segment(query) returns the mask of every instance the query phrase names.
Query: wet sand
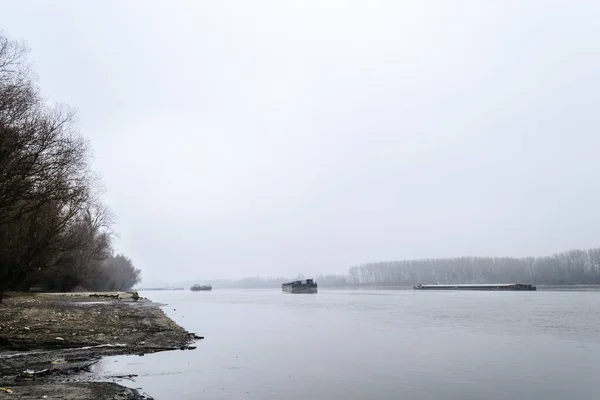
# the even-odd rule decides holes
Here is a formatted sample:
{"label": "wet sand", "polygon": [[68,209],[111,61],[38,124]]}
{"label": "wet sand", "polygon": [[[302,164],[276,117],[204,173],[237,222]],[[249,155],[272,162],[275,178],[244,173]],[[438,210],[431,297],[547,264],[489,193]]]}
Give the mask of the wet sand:
{"label": "wet sand", "polygon": [[152,398],[140,392],[111,382],[95,382],[89,368],[103,356],[112,355],[141,355],[161,351],[193,349],[192,343],[201,337],[186,331],[166,316],[157,304],[138,297],[136,292],[126,293],[36,294],[13,294],[4,299],[0,307],[0,399],[37,399],[41,398],[52,399],[147,399]]}

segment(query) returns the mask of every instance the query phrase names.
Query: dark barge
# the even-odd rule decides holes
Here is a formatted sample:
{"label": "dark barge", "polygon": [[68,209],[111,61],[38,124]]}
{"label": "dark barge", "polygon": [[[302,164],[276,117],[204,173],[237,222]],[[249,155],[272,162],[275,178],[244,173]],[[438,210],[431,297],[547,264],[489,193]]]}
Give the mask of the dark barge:
{"label": "dark barge", "polygon": [[192,291],[210,291],[212,290],[212,286],[209,284],[205,285],[201,285],[195,284],[197,285],[193,285],[190,289]]}
{"label": "dark barge", "polygon": [[536,286],[525,284],[511,283],[509,284],[445,284],[423,285],[413,286],[413,290],[466,290],[489,291],[533,291],[537,290]]}
{"label": "dark barge", "polygon": [[298,280],[282,284],[282,291],[290,293],[317,293],[317,283],[312,279],[308,279],[304,280]]}

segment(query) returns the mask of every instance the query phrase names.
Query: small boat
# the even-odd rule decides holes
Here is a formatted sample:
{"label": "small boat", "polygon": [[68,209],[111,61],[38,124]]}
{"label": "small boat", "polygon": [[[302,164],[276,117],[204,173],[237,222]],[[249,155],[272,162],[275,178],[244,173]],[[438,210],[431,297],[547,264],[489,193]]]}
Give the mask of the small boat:
{"label": "small boat", "polygon": [[525,284],[511,283],[509,284],[445,284],[423,285],[413,286],[413,290],[466,290],[489,291],[533,291],[537,290],[536,286]]}
{"label": "small boat", "polygon": [[282,285],[282,291],[290,293],[317,293],[317,283],[312,279],[308,279],[304,280],[298,280],[290,282],[284,283]]}
{"label": "small boat", "polygon": [[210,291],[212,290],[212,286],[208,284],[206,285],[201,285],[195,284],[189,289],[192,291]]}

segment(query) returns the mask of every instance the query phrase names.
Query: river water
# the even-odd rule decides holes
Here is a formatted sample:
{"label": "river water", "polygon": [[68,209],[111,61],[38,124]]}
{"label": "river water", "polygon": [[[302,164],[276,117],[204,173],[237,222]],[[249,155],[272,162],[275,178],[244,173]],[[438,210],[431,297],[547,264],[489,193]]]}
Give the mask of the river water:
{"label": "river water", "polygon": [[145,297],[167,304],[164,311],[185,329],[205,337],[195,350],[167,352],[143,356],[108,357],[95,370],[100,373],[139,374],[134,382],[123,382],[132,387],[140,387],[156,399],[424,399],[556,399],[583,400],[600,398],[600,291],[474,292],[427,292],[408,290],[321,290],[317,295],[286,294],[276,290],[214,290],[210,292],[172,291],[140,293]]}

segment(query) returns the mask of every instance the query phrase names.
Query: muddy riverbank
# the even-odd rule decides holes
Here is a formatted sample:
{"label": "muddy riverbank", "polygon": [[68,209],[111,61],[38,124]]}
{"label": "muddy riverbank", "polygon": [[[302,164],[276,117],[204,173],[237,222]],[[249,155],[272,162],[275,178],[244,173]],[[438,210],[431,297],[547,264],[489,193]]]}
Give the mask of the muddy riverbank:
{"label": "muddy riverbank", "polygon": [[128,293],[94,294],[84,293],[63,295],[49,294],[21,295],[11,295],[0,304],[0,399],[36,399],[40,398],[53,399],[138,399],[149,398],[138,391],[110,382],[95,382],[89,368],[103,356],[114,355],[142,355],[160,351],[193,349],[192,344],[200,337],[186,331],[166,316],[157,304]]}

